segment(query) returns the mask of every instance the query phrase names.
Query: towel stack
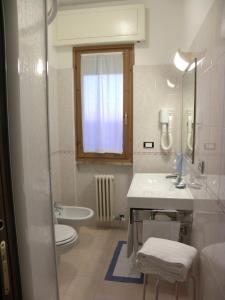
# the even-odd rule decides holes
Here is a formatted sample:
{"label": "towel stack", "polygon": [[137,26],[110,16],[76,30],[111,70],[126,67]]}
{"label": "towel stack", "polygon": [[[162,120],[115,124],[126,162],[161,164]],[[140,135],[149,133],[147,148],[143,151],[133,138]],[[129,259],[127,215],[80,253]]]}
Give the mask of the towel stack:
{"label": "towel stack", "polygon": [[191,266],[197,255],[197,250],[193,247],[174,241],[163,239],[150,237],[144,244],[137,254],[137,258],[136,260],[137,266],[140,272],[148,274],[153,274],[157,275],[161,278],[173,283],[177,281],[185,281],[189,270]]}

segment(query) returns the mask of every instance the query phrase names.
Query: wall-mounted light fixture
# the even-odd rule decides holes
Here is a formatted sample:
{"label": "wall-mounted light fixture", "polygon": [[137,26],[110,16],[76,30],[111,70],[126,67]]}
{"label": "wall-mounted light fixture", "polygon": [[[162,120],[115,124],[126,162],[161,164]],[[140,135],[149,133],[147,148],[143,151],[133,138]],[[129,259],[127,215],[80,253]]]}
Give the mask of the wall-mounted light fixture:
{"label": "wall-mounted light fixture", "polygon": [[179,49],[178,49],[174,57],[174,64],[178,70],[179,69],[181,71],[185,71],[188,67],[190,64],[188,71],[191,71],[194,67],[195,66],[193,62],[194,59],[197,58],[197,65],[202,62],[205,58],[203,55],[203,53],[185,52],[184,52]]}

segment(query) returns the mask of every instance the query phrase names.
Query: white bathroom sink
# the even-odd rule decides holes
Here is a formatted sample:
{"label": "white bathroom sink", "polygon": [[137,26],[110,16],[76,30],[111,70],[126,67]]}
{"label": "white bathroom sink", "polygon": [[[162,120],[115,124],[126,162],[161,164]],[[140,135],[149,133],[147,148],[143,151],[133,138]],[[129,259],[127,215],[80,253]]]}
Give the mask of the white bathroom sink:
{"label": "white bathroom sink", "polygon": [[189,189],[190,188],[180,189],[176,188],[174,183],[174,179],[167,179],[165,176],[169,174],[159,173],[136,173],[133,178],[132,182],[127,195],[128,203],[128,208],[140,208],[163,209],[172,209],[193,210],[193,197]]}

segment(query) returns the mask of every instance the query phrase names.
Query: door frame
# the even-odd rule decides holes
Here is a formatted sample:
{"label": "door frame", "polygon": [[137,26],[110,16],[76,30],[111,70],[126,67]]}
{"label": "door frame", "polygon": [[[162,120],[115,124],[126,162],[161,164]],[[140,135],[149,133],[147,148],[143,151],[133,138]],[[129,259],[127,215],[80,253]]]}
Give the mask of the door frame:
{"label": "door frame", "polygon": [[7,261],[9,276],[9,288],[8,295],[5,294],[4,287],[3,265],[0,251],[0,296],[2,296],[3,300],[18,300],[22,299],[21,284],[19,266],[19,260],[17,242],[13,197],[11,176],[10,157],[10,152],[8,130],[7,103],[6,67],[5,42],[4,23],[3,2],[1,0],[0,5],[0,219],[3,225],[0,231],[0,243],[4,240],[6,247]]}

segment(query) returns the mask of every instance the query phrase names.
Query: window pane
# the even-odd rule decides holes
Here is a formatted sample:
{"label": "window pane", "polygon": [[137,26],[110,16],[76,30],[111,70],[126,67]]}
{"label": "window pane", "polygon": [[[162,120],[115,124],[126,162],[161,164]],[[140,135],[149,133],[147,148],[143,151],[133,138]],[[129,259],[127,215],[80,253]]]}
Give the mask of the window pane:
{"label": "window pane", "polygon": [[109,153],[123,153],[123,53],[105,53],[85,54],[81,55],[81,89],[82,121],[83,145],[84,152]]}

